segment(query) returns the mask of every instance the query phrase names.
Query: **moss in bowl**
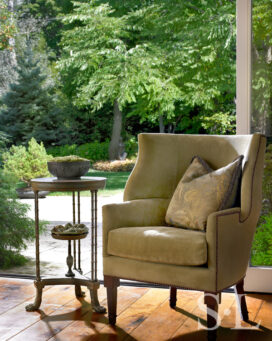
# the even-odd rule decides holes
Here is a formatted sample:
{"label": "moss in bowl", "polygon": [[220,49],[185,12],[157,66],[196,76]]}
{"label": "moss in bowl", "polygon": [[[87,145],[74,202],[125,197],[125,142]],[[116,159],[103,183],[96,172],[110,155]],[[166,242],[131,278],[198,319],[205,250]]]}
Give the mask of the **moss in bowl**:
{"label": "moss in bowl", "polygon": [[85,175],[88,171],[90,167],[90,161],[86,159],[73,155],[69,155],[71,156],[60,157],[56,157],[54,158],[50,161],[48,161],[48,169],[51,174],[59,179],[79,179],[80,177]]}

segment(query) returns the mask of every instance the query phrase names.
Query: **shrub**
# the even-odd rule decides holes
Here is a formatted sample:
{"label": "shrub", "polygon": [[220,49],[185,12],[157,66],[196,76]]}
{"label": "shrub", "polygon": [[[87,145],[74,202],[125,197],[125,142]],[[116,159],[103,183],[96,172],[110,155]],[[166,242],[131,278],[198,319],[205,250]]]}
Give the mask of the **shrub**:
{"label": "shrub", "polygon": [[[20,265],[26,262],[27,260],[24,256],[20,255],[20,251],[26,247],[26,241],[30,241],[35,237],[34,221],[27,217],[28,206],[19,202],[15,191],[16,181],[15,177],[7,174],[4,174],[2,169],[0,169],[0,247],[0,268],[6,268],[15,265]],[[0,159],[2,156],[2,150],[5,142],[0,132]]]}
{"label": "shrub", "polygon": [[263,197],[265,200],[266,207],[264,207],[266,212],[271,211],[272,209],[272,144],[271,144],[267,146],[267,147],[265,155],[264,167],[263,182],[262,189],[263,193]]}
{"label": "shrub", "polygon": [[28,144],[28,148],[21,146],[12,146],[8,152],[3,153],[4,169],[4,173],[10,173],[14,175],[21,181],[25,182],[29,187],[31,179],[41,177],[45,177],[50,175],[47,168],[47,161],[53,158],[47,154],[42,142],[39,145],[33,137]]}
{"label": "shrub", "polygon": [[87,143],[79,146],[77,150],[77,155],[81,157],[86,158],[93,162],[100,160],[107,160],[108,156],[109,142],[94,142],[90,143]]}
{"label": "shrub", "polygon": [[28,206],[19,202],[15,191],[16,182],[15,178],[0,171],[0,217],[1,215],[0,224],[0,268],[7,268],[14,265],[22,265],[28,260],[20,254],[21,250],[26,248],[26,241],[30,241],[34,239],[35,233],[33,220],[27,217]]}
{"label": "shrub", "polygon": [[99,160],[107,160],[108,158],[108,154],[109,142],[91,142],[93,143],[88,143],[78,146],[74,144],[72,145],[68,145],[52,147],[47,149],[48,154],[50,154],[55,157],[71,155],[76,155],[80,157],[85,158],[91,161],[91,162],[95,162]]}
{"label": "shrub", "polygon": [[53,157],[57,157],[71,155],[77,155],[76,153],[77,145],[75,144],[71,145],[56,146],[48,148],[47,149],[47,153],[53,156]]}
{"label": "shrub", "polygon": [[136,157],[138,150],[138,143],[134,136],[127,141],[125,143],[125,150],[127,154],[127,157],[130,158]]}
{"label": "shrub", "polygon": [[100,161],[93,164],[92,168],[99,171],[116,172],[131,172],[135,164],[136,160],[134,159],[128,160],[130,159],[126,159],[126,160],[105,161]]}
{"label": "shrub", "polygon": [[257,266],[263,265],[264,266],[272,266],[272,214],[262,217],[262,222],[257,229],[254,238],[252,249],[252,256],[251,261],[252,265]]}

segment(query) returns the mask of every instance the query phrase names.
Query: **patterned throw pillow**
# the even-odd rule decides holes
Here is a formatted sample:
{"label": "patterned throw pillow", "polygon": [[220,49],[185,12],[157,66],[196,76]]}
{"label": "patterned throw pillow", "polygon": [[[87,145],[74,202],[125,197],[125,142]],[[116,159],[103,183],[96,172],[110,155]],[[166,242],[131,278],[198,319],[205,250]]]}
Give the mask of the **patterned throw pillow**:
{"label": "patterned throw pillow", "polygon": [[166,223],[173,226],[193,229],[198,230],[205,230],[208,216],[212,213],[221,210],[233,207],[236,202],[242,168],[242,163],[243,157],[242,155],[226,166],[216,170],[211,169],[209,165],[204,160],[197,156],[194,157],[190,165],[187,169],[179,183],[170,202],[166,215]]}

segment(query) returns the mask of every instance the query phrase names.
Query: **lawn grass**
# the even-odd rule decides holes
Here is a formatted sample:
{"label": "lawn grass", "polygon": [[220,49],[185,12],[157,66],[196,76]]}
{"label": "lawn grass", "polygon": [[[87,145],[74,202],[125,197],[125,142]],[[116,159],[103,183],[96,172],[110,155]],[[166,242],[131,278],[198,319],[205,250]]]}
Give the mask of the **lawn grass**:
{"label": "lawn grass", "polygon": [[[106,185],[105,189],[99,191],[99,195],[102,196],[110,196],[118,194],[123,192],[126,182],[130,174],[130,172],[107,172],[92,170],[90,170],[87,174],[87,176],[98,177],[103,177],[107,178]],[[53,196],[60,196],[69,195],[72,193],[66,192],[52,192],[48,195]],[[88,191],[83,191],[82,193],[81,191],[81,196],[90,196],[90,192]]]}

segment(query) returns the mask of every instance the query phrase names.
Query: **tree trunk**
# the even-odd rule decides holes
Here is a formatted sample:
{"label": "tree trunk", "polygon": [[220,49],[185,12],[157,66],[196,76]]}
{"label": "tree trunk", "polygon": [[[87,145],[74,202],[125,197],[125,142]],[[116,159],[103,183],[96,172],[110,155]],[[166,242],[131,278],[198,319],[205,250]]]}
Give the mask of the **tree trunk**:
{"label": "tree trunk", "polygon": [[114,115],[112,132],[111,139],[109,147],[109,159],[111,160],[115,160],[120,159],[119,150],[119,146],[121,138],[122,120],[122,113],[119,107],[118,102],[119,101],[115,100],[114,105]]}
{"label": "tree trunk", "polygon": [[160,133],[164,133],[165,131],[165,127],[163,121],[163,117],[161,114],[159,117],[159,125]]}

